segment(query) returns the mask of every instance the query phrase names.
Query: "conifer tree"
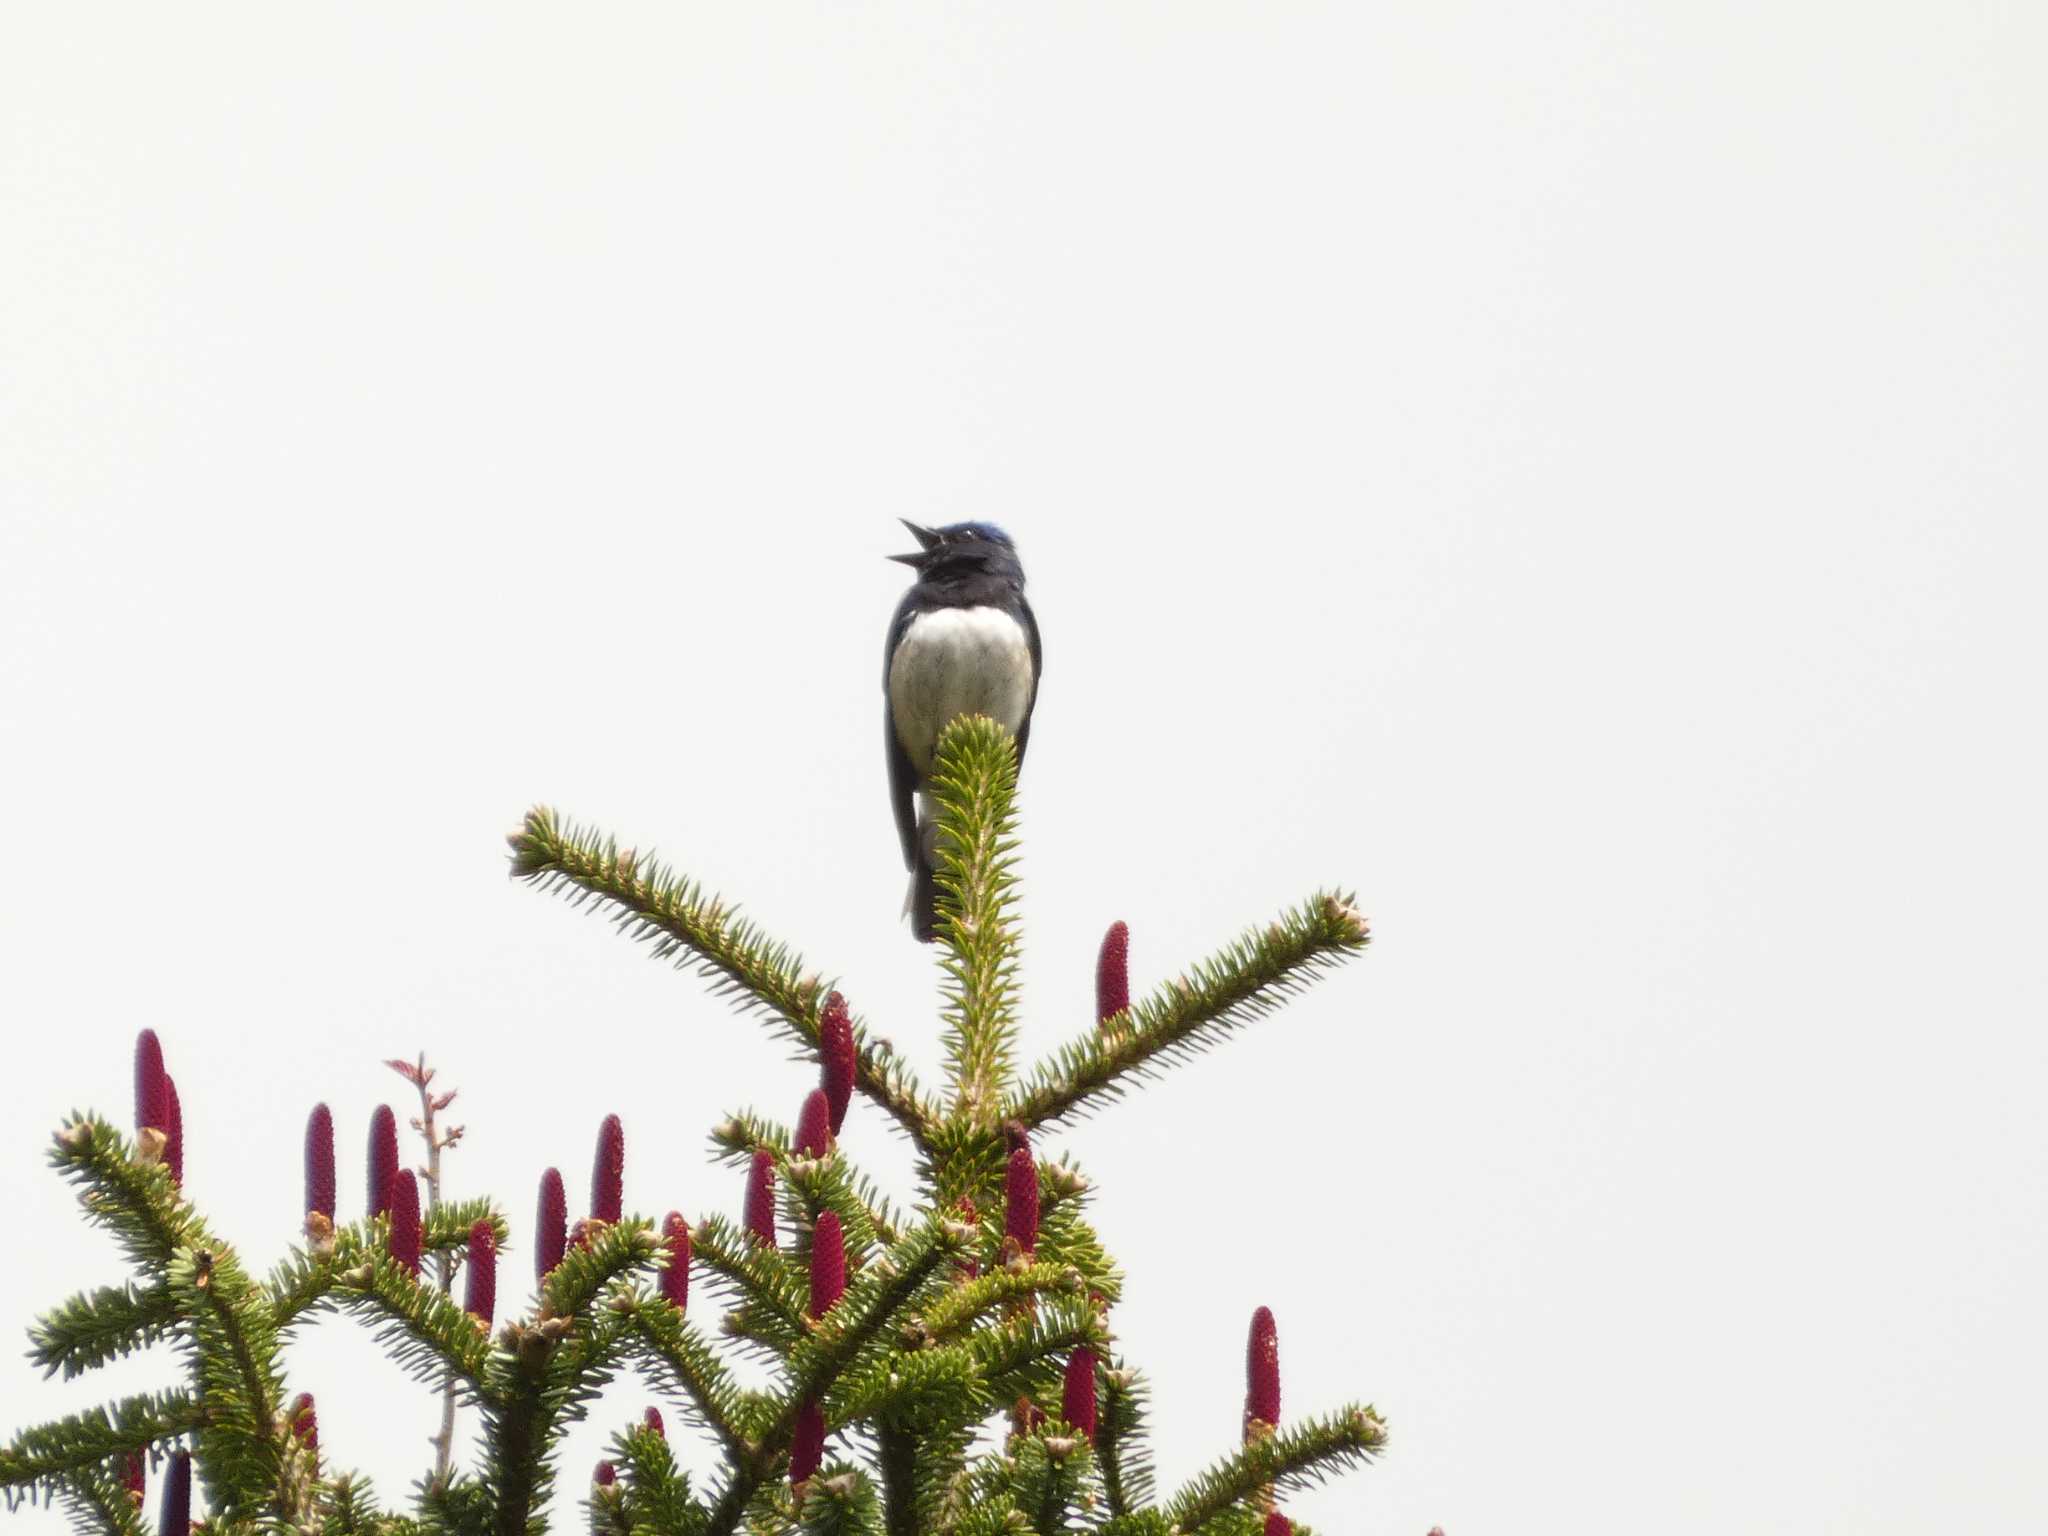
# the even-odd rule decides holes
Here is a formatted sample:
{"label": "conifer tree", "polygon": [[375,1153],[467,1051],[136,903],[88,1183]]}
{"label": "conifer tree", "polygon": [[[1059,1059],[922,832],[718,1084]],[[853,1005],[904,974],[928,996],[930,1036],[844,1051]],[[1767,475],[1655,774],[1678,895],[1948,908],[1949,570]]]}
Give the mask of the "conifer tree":
{"label": "conifer tree", "polygon": [[[151,1482],[163,1534],[290,1528],[329,1536],[539,1536],[561,1480],[581,1481],[585,1519],[596,1536],[732,1536],[732,1532],[955,1536],[1092,1531],[1107,1536],[1242,1536],[1303,1531],[1283,1514],[1290,1490],[1380,1453],[1387,1431],[1372,1407],[1353,1404],[1282,1418],[1277,1326],[1263,1307],[1251,1321],[1242,1438],[1182,1489],[1156,1490],[1145,1441],[1147,1379],[1117,1348],[1116,1310],[1123,1279],[1088,1216],[1090,1182],[1073,1159],[1041,1155],[1046,1136],[1258,1018],[1368,943],[1367,926],[1347,898],[1319,893],[1133,1003],[1124,924],[1112,928],[1097,959],[1098,1021],[1039,1064],[1019,1064],[1013,741],[978,716],[947,727],[935,768],[944,1088],[934,1094],[803,960],[695,883],[537,808],[511,838],[514,876],[604,909],[657,956],[700,969],[724,995],[818,1060],[821,1081],[793,1127],[741,1112],[713,1131],[715,1156],[746,1174],[745,1217],[650,1218],[622,1209],[625,1130],[614,1116],[599,1130],[590,1217],[569,1228],[561,1174],[543,1178],[535,1230],[519,1234],[496,1202],[441,1198],[438,1152],[461,1132],[437,1130],[430,1069],[394,1063],[420,1090],[431,1160],[425,1195],[398,1161],[388,1110],[372,1123],[368,1214],[345,1223],[336,1209],[333,1113],[318,1105],[307,1122],[305,1238],[265,1277],[210,1231],[181,1179],[177,1097],[154,1033],[137,1047],[135,1132],[77,1113],[56,1134],[50,1158],[126,1254],[128,1277],[61,1303],[31,1328],[33,1359],[67,1378],[164,1341],[183,1355],[181,1383],[20,1431],[0,1454],[0,1489],[61,1500],[83,1530],[141,1536]],[[452,1465],[448,1424],[414,1499],[395,1507],[346,1470],[349,1447],[321,1443],[314,1400],[292,1380],[292,1333],[320,1311],[353,1315],[427,1392],[481,1421],[478,1464]],[[563,1437],[611,1379],[639,1374],[663,1402],[620,1432],[594,1473],[560,1466]],[[915,1199],[893,1203],[853,1158],[883,1127],[910,1140],[918,1162]],[[669,1424],[716,1445],[720,1470],[700,1484],[677,1466]],[[538,1284],[524,1297],[498,1268],[520,1237],[533,1241]],[[743,1353],[772,1365],[769,1385],[744,1388],[731,1365]]]}

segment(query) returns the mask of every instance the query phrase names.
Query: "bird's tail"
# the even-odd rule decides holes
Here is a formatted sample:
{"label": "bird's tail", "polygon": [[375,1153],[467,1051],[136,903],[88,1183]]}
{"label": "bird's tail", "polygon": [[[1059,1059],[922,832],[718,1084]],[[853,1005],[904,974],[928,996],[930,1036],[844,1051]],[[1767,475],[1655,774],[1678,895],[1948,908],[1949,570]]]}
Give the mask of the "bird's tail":
{"label": "bird's tail", "polygon": [[936,828],[927,799],[920,793],[919,806],[917,853],[903,909],[911,920],[914,937],[921,943],[934,943],[936,932],[936,886],[934,856]]}
{"label": "bird's tail", "polygon": [[922,943],[932,943],[936,935],[936,885],[933,867],[928,860],[921,858],[912,876],[910,888],[906,898],[906,909],[910,916],[914,936]]}

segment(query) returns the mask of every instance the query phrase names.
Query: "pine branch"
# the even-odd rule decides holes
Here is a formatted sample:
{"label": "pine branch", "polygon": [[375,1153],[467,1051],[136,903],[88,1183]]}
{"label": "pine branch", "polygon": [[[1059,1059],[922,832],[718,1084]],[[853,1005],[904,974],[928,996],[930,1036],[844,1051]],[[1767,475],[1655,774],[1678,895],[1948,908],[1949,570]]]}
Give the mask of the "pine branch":
{"label": "pine branch", "polygon": [[652,1269],[661,1246],[649,1221],[634,1215],[614,1225],[592,1223],[587,1246],[572,1245],[542,1283],[542,1317],[569,1318],[588,1311],[610,1284],[637,1269]]}
{"label": "pine branch", "polygon": [[877,1429],[878,1460],[884,1483],[884,1504],[882,1514],[887,1536],[916,1536],[917,1497],[919,1488],[918,1465],[918,1438],[906,1428],[884,1423]]}
{"label": "pine branch", "polygon": [[804,1536],[881,1536],[883,1529],[881,1509],[873,1484],[864,1471],[841,1461],[824,1467],[809,1482],[801,1508],[801,1528]]}
{"label": "pine branch", "polygon": [[948,1118],[965,1125],[991,1129],[1003,1119],[1000,1106],[1009,1087],[1016,1030],[1017,925],[1009,904],[1014,885],[1016,757],[1014,739],[995,722],[981,715],[957,718],[941,731],[928,788],[936,820],[935,865],[942,967],[946,975],[942,1019],[953,1090]]}
{"label": "pine branch", "polygon": [[43,1367],[46,1376],[61,1372],[66,1379],[167,1337],[175,1326],[175,1309],[169,1291],[160,1285],[144,1290],[132,1284],[102,1289],[73,1297],[37,1321],[30,1329],[32,1362]]}
{"label": "pine branch", "polygon": [[1154,1495],[1154,1475],[1150,1456],[1143,1437],[1149,1402],[1149,1386],[1141,1374],[1118,1360],[1102,1375],[1103,1389],[1096,1440],[1097,1459],[1102,1471],[1107,1505],[1113,1517],[1152,1503]]}
{"label": "pine branch", "polygon": [[750,1337],[769,1346],[778,1357],[805,1331],[808,1285],[781,1253],[759,1246],[724,1217],[715,1214],[702,1220],[692,1232],[693,1260],[707,1271],[716,1290],[738,1303]]}
{"label": "pine branch", "polygon": [[689,1401],[695,1418],[715,1433],[731,1455],[742,1455],[748,1449],[743,1424],[751,1416],[748,1400],[697,1328],[662,1298],[639,1295],[624,1312],[636,1329],[634,1347],[655,1379]]}
{"label": "pine branch", "polygon": [[375,1506],[373,1487],[369,1479],[358,1474],[344,1474],[323,1484],[320,1536],[376,1536],[388,1530],[390,1519]]}
{"label": "pine branch", "polygon": [[472,1476],[445,1474],[437,1469],[417,1484],[424,1525],[438,1536],[485,1536],[491,1528],[495,1505],[490,1488]]}
{"label": "pine branch", "polygon": [[1156,1075],[1168,1065],[1207,1049],[1229,1033],[1277,1010],[1290,997],[1369,944],[1367,924],[1348,898],[1326,893],[1314,897],[1264,929],[1256,928],[1125,1014],[1061,1047],[1011,1102],[1004,1113],[1034,1128],[1097,1108],[1126,1091],[1132,1081]]}
{"label": "pine branch", "polygon": [[1122,1295],[1123,1277],[1103,1247],[1091,1223],[1084,1218],[1087,1184],[1079,1170],[1066,1163],[1041,1162],[1038,1166],[1042,1215],[1034,1258],[1039,1263],[1063,1265],[1080,1276],[1079,1290],[1096,1293],[1107,1303],[1115,1303]]}
{"label": "pine branch", "polygon": [[634,1331],[631,1321],[615,1309],[607,1316],[596,1305],[607,1290],[639,1269],[652,1268],[660,1244],[646,1220],[632,1216],[615,1225],[594,1225],[586,1245],[570,1248],[542,1284],[538,1318],[508,1325],[500,1337],[504,1346],[485,1362],[481,1392],[487,1469],[485,1482],[497,1499],[491,1526],[498,1536],[536,1536],[545,1523],[536,1512],[548,1496],[555,1473],[552,1459],[564,1423],[581,1417],[612,1375]]}
{"label": "pine branch", "polygon": [[1030,1517],[1032,1531],[1055,1533],[1068,1530],[1068,1515],[1080,1498],[1089,1473],[1093,1470],[1093,1455],[1086,1439],[1067,1433],[1054,1433],[1049,1430],[1012,1440],[1011,1454],[1016,1466],[1011,1476],[1013,1504]]}
{"label": "pine branch", "polygon": [[1385,1425],[1370,1407],[1352,1407],[1339,1413],[1306,1422],[1248,1443],[1243,1449],[1195,1477],[1166,1507],[1175,1527],[1193,1536],[1236,1504],[1270,1486],[1293,1490],[1312,1484],[1346,1466],[1372,1459],[1386,1443]]}
{"label": "pine branch", "polygon": [[1161,1511],[1146,1509],[1116,1514],[1099,1528],[1096,1536],[1171,1536],[1172,1528],[1168,1519]]}
{"label": "pine branch", "polygon": [[1078,1271],[1064,1264],[1034,1263],[1015,1268],[1004,1266],[952,1287],[929,1306],[920,1318],[924,1330],[933,1342],[941,1342],[981,1320],[986,1313],[1023,1297],[1078,1292],[1084,1283]]}
{"label": "pine branch", "polygon": [[399,1367],[423,1383],[439,1388],[450,1372],[481,1398],[489,1394],[483,1378],[492,1349],[485,1329],[438,1287],[411,1274],[403,1265],[383,1255],[340,1276],[328,1299],[343,1311],[357,1312],[377,1328],[377,1340]]}
{"label": "pine branch", "polygon": [[[287,1333],[303,1316],[328,1302],[339,1277],[381,1257],[385,1251],[389,1225],[366,1220],[336,1229],[323,1254],[297,1248],[264,1282],[276,1325]],[[422,1256],[459,1253],[466,1249],[471,1226],[478,1220],[490,1220],[502,1255],[511,1246],[511,1232],[505,1217],[490,1200],[481,1198],[440,1204],[422,1213]]]}
{"label": "pine branch", "polygon": [[779,1459],[786,1453],[796,1418],[805,1401],[827,1398],[840,1375],[884,1326],[917,1295],[941,1262],[953,1252],[956,1240],[945,1223],[936,1222],[911,1234],[866,1267],[827,1316],[812,1327],[807,1323],[789,1352],[788,1369],[792,1382],[751,1454],[736,1458],[706,1527],[706,1536],[730,1536]]}
{"label": "pine branch", "polygon": [[1065,1359],[1075,1348],[1085,1345],[1101,1350],[1106,1344],[1104,1320],[1092,1304],[1061,1299],[1044,1302],[1038,1314],[1024,1314],[996,1328],[984,1329],[970,1336],[967,1345],[995,1403],[1011,1402],[1018,1396],[1039,1396],[1049,1391],[1062,1376]]}
{"label": "pine branch", "polygon": [[933,1222],[918,1230],[864,1268],[839,1301],[790,1352],[789,1370],[796,1383],[770,1435],[785,1437],[802,1401],[827,1395],[844,1367],[919,1293],[941,1263],[957,1250],[957,1240],[945,1222]]}
{"label": "pine branch", "polygon": [[[992,1406],[977,1356],[965,1344],[919,1349],[909,1353],[876,1352],[842,1373],[827,1401],[827,1422],[844,1425],[873,1422],[884,1434],[900,1430],[926,1436],[940,1429],[970,1424],[984,1417]],[[895,1481],[884,1465],[885,1486],[893,1505]]]}
{"label": "pine branch", "polygon": [[102,1117],[73,1113],[57,1134],[50,1155],[52,1164],[70,1180],[83,1186],[81,1200],[92,1222],[111,1230],[136,1268],[152,1276],[159,1274],[178,1248],[209,1248],[213,1241],[189,1205],[184,1202],[163,1163],[144,1161],[130,1142]]}
{"label": "pine branch", "polygon": [[210,1502],[223,1520],[255,1519],[263,1511],[288,1516],[286,1471],[280,1427],[281,1379],[278,1336],[265,1296],[243,1271],[232,1249],[222,1245],[177,1251],[165,1273],[177,1312],[186,1321],[185,1341],[192,1352],[194,1384],[208,1414],[198,1437],[195,1469],[204,1475]]}
{"label": "pine branch", "polygon": [[537,1512],[549,1495],[555,1475],[554,1459],[564,1424],[581,1418],[613,1375],[633,1330],[629,1320],[616,1316],[575,1316],[557,1313],[532,1324],[514,1323],[503,1330],[506,1349],[491,1358],[482,1413],[486,1468],[484,1483],[496,1499],[490,1527],[496,1536],[539,1536],[546,1523]]}
{"label": "pine branch", "polygon": [[69,1509],[74,1529],[95,1536],[146,1536],[140,1504],[108,1467],[101,1466],[77,1470],[56,1484],[57,1498]]}
{"label": "pine branch", "polygon": [[0,1454],[0,1489],[17,1490],[39,1485],[53,1489],[58,1480],[132,1452],[145,1452],[153,1445],[198,1430],[206,1419],[200,1406],[188,1393],[171,1392],[125,1398],[109,1408],[100,1406],[20,1432]]}
{"label": "pine branch", "polygon": [[[676,959],[679,968],[692,964],[743,1012],[763,1011],[816,1061],[819,1054],[819,1006],[828,987],[788,945],[768,939],[759,927],[693,881],[673,873],[654,860],[560,821],[553,809],[538,807],[528,813],[520,831],[511,835],[513,875],[549,890],[570,890],[572,905],[594,900],[610,907],[617,927],[630,938],[651,943],[654,959]],[[935,1116],[912,1077],[895,1058],[863,1043],[857,1048],[856,1085],[922,1147]],[[865,1034],[856,1021],[856,1041]]]}
{"label": "pine branch", "polygon": [[611,1456],[623,1476],[625,1492],[621,1501],[628,1528],[674,1536],[686,1536],[702,1527],[708,1513],[691,1499],[689,1477],[678,1469],[665,1436],[647,1427],[637,1427],[614,1438]]}
{"label": "pine branch", "polygon": [[832,1210],[840,1219],[849,1267],[857,1267],[869,1252],[886,1245],[864,1201],[859,1198],[842,1156],[835,1151],[820,1160],[798,1156],[786,1158],[779,1166],[780,1187],[800,1218],[795,1256],[807,1265],[810,1249],[810,1235],[822,1210]]}
{"label": "pine branch", "polygon": [[826,1205],[839,1213],[850,1234],[863,1231],[873,1237],[861,1239],[888,1246],[899,1240],[907,1220],[867,1174],[855,1167],[842,1152],[825,1160],[817,1174],[808,1172],[809,1160],[791,1158],[793,1136],[786,1126],[750,1110],[739,1111],[714,1128],[710,1136],[715,1160],[728,1167],[748,1166],[756,1150],[768,1150],[785,1185],[801,1183],[811,1215]]}

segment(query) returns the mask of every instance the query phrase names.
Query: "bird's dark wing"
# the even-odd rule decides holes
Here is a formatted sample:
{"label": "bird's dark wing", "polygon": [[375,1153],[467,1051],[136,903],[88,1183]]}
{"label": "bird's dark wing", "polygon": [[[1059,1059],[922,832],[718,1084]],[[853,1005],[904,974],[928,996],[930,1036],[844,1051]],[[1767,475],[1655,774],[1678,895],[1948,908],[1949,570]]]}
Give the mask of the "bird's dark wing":
{"label": "bird's dark wing", "polygon": [[891,802],[901,841],[906,869],[916,870],[918,855],[918,839],[914,798],[917,775],[895,728],[892,704],[889,697],[889,673],[895,652],[914,616],[913,594],[906,594],[890,627],[886,646],[883,681],[886,751],[889,770]]}
{"label": "bird's dark wing", "polygon": [[1032,664],[1032,687],[1022,723],[1015,737],[1018,766],[1020,770],[1029,738],[1031,724],[1042,667],[1042,650],[1039,630],[1029,603],[1020,593],[1018,597],[1018,616],[1026,632]]}

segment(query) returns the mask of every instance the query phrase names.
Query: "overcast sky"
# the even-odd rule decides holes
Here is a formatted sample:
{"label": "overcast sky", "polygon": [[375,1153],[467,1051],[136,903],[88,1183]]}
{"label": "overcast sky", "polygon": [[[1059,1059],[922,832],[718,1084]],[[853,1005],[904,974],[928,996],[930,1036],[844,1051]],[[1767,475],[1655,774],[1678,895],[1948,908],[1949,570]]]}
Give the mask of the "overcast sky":
{"label": "overcast sky", "polygon": [[[2048,1522],[2048,1280],[2042,683],[2048,384],[2048,13],[2030,5],[1263,5],[821,6],[11,8],[0,26],[0,765],[11,816],[0,896],[0,1004],[9,1028],[0,1327],[121,1273],[42,1161],[48,1133],[74,1105],[128,1117],[134,1031],[159,1030],[185,1105],[189,1194],[262,1269],[296,1236],[304,1114],[324,1098],[342,1127],[344,1214],[359,1212],[367,1117],[407,1091],[379,1060],[424,1049],[461,1093],[452,1189],[503,1198],[527,1269],[536,1176],[559,1162],[580,1209],[598,1120],[625,1117],[630,1208],[738,1212],[739,1179],[705,1162],[705,1129],[743,1104],[791,1117],[811,1075],[688,976],[505,874],[503,835],[536,800],[655,849],[797,944],[935,1081],[935,969],[906,931],[880,735],[882,635],[905,578],[897,519],[994,518],[1015,533],[1047,642],[1024,790],[1027,1049],[1087,1027],[1096,942],[1126,918],[1139,991],[1323,884],[1358,890],[1376,945],[1289,1010],[1051,1145],[1099,1180],[1101,1233],[1131,1276],[1117,1331],[1158,1387],[1157,1454],[1170,1486],[1234,1443],[1250,1311],[1278,1314],[1289,1415],[1369,1398],[1393,1426],[1384,1463],[1299,1499],[1296,1514],[1343,1533],[2016,1530]],[[403,1496],[437,1413],[348,1323],[309,1334],[290,1382],[318,1393],[326,1451]],[[170,1357],[47,1386],[10,1349],[0,1361],[0,1432],[176,1376]],[[570,1443],[565,1493],[650,1394],[633,1385]],[[857,1106],[846,1147],[900,1182],[902,1147]]]}

